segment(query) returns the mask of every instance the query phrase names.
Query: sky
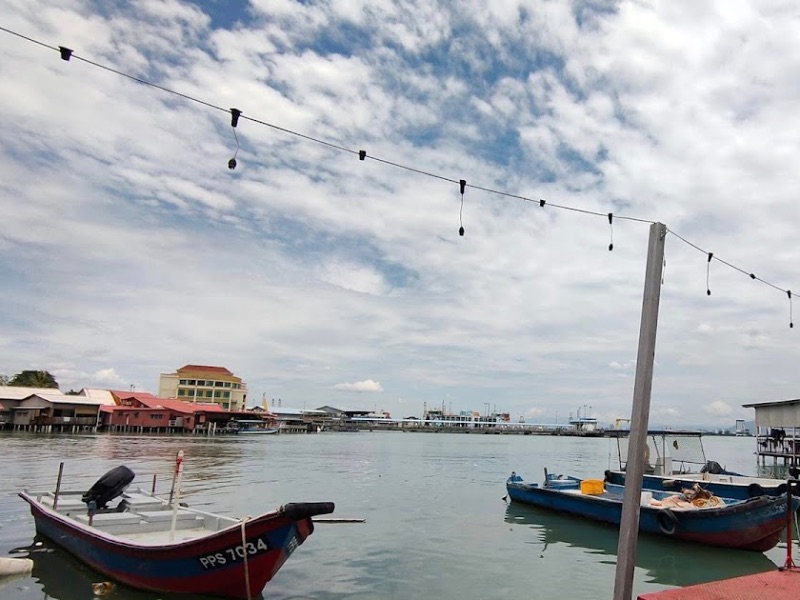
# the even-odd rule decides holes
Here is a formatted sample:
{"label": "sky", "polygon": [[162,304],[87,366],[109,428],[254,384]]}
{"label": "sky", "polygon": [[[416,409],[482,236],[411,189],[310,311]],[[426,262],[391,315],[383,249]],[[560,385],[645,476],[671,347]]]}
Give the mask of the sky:
{"label": "sky", "polygon": [[[54,374],[63,390],[95,387],[157,392],[159,375],[189,364],[223,365],[246,382],[251,403],[280,400],[283,407],[386,410],[394,417],[421,416],[425,405],[450,411],[509,412],[514,421],[562,422],[579,411],[606,424],[631,415],[650,222],[668,226],[649,423],[730,426],[755,414],[741,404],[800,397],[800,327],[790,328],[790,289],[800,290],[799,182],[800,4],[782,1],[421,1],[177,0],[79,1],[0,0],[0,26],[43,43],[45,47],[0,30],[0,374],[40,368]],[[207,104],[138,83],[79,58],[143,79]],[[74,50],[71,61],[60,60],[58,45]],[[234,131],[229,108],[243,111]]]}

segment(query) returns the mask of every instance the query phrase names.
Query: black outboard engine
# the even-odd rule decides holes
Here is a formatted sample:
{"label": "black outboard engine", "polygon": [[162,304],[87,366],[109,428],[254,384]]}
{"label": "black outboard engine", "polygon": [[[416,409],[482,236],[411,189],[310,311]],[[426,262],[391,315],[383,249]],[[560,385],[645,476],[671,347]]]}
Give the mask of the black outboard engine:
{"label": "black outboard engine", "polygon": [[707,461],[705,465],[701,468],[700,473],[718,474],[723,474],[725,471],[719,463],[715,461]]}
{"label": "black outboard engine", "polygon": [[90,508],[101,510],[105,508],[107,503],[119,496],[135,477],[134,471],[125,466],[119,466],[109,471],[105,474],[86,492],[82,496],[82,501],[86,503]]}

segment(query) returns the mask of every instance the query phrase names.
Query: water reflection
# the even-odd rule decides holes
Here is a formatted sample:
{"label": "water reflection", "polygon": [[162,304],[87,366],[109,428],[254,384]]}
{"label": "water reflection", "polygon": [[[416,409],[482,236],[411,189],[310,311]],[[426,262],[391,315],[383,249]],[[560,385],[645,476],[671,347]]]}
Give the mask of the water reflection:
{"label": "water reflection", "polygon": [[[34,561],[32,576],[35,582],[40,586],[43,600],[86,600],[94,597],[91,584],[106,581],[107,578],[88,567],[44,538],[37,536],[27,555]],[[134,590],[121,585],[116,585],[107,597],[117,600],[186,600],[186,595],[167,594]],[[192,598],[205,598],[195,594]]]}
{"label": "water reflection", "polygon": [[[644,570],[648,582],[672,586],[686,586],[731,577],[746,575],[776,569],[776,565],[763,553],[705,547],[643,534],[638,540],[636,566]],[[607,555],[609,564],[616,563],[618,540],[618,528],[527,506],[511,503],[506,510],[505,519],[507,523],[529,526],[537,535],[540,544],[539,551],[543,556],[552,545],[563,544],[571,548],[581,548],[593,555]]]}

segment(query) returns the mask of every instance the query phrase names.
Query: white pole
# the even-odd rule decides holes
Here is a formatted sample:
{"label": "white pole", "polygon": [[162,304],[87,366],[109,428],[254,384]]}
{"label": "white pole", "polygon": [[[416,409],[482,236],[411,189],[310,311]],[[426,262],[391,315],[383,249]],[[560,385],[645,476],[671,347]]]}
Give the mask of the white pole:
{"label": "white pole", "polygon": [[175,493],[172,505],[172,516],[169,540],[173,542],[176,528],[177,514],[179,503],[181,488],[181,483],[183,468],[184,453],[181,449],[177,455],[176,459],[175,474]]}
{"label": "white pole", "polygon": [[618,547],[618,559],[615,577],[613,600],[630,600],[632,596],[633,579],[637,548],[641,493],[644,470],[644,454],[646,446],[651,394],[660,292],[666,230],[666,226],[661,223],[652,223],[650,230],[637,359],[625,481]]}

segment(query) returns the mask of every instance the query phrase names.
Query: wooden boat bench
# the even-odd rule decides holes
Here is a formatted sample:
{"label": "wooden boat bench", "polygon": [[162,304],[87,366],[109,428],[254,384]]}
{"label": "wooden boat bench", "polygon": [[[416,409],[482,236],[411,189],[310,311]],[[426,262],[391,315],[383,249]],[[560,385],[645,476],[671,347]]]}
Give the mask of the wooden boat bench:
{"label": "wooden boat bench", "polygon": [[[141,517],[145,522],[158,523],[166,523],[168,528],[171,524],[173,514],[171,510],[156,510],[154,511],[137,511],[135,514]],[[180,523],[187,521],[196,522],[198,518],[198,514],[191,512],[178,510],[176,514],[176,527],[180,527]]]}

